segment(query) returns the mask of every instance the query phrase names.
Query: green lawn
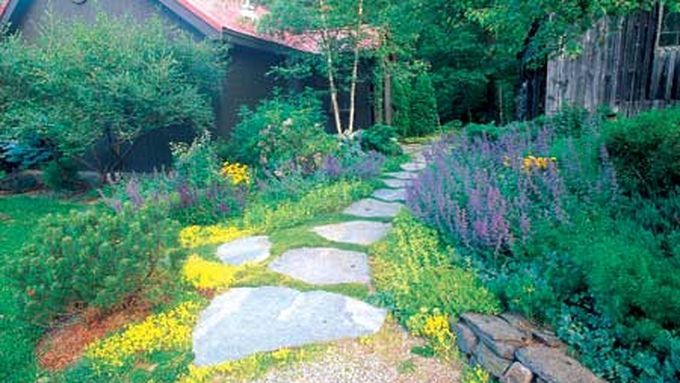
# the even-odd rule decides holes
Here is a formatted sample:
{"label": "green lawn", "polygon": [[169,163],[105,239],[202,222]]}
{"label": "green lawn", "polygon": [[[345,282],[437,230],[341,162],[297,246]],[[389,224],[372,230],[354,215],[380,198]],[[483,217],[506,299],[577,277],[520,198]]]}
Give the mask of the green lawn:
{"label": "green lawn", "polygon": [[[41,330],[21,320],[18,314],[18,306],[13,296],[14,292],[2,268],[0,266],[0,382],[27,382],[33,380],[35,365],[33,350],[36,339],[40,336]],[[13,255],[31,234],[39,219],[50,213],[66,213],[73,209],[82,209],[85,205],[72,202],[63,202],[50,197],[10,196],[12,197],[0,197],[0,265],[5,264],[5,260]]]}
{"label": "green lawn", "polygon": [[0,256],[4,257],[19,249],[23,243],[29,236],[32,230],[39,219],[50,213],[66,213],[73,209],[82,209],[85,205],[76,203],[59,201],[51,197],[41,196],[34,197],[28,196],[13,196],[9,197],[0,197]]}

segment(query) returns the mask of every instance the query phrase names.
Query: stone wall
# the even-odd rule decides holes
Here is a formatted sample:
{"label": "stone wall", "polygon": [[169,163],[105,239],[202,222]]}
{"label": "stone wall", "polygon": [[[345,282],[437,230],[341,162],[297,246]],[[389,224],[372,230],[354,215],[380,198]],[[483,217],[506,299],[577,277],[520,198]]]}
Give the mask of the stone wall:
{"label": "stone wall", "polygon": [[469,359],[471,364],[479,364],[503,383],[578,383],[605,382],[575,360],[566,354],[566,347],[553,333],[539,328],[520,316],[508,313],[497,316],[492,316],[469,313],[463,315],[458,322],[452,324],[452,330],[456,333],[458,346]]}

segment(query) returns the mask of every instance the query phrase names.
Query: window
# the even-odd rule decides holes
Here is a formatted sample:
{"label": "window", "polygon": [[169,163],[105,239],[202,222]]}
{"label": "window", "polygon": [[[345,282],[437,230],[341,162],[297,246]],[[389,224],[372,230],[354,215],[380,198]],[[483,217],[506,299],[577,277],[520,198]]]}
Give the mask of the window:
{"label": "window", "polygon": [[680,46],[680,12],[664,12],[662,15],[663,19],[662,20],[661,29],[659,37],[659,47],[669,47]]}

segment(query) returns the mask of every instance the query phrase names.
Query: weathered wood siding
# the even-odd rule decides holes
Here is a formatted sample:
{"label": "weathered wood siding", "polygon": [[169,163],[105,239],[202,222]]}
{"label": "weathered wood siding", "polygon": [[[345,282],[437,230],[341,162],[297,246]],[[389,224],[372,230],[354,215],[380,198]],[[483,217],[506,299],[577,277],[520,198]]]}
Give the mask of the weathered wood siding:
{"label": "weathered wood siding", "polygon": [[641,12],[625,17],[613,17],[603,18],[592,28],[586,32],[581,41],[582,53],[575,58],[562,54],[548,61],[545,102],[545,110],[547,114],[553,114],[563,108],[572,106],[585,108],[592,112],[603,106],[607,106],[623,115],[632,115],[647,109],[680,103],[680,47],[661,48],[657,47],[657,40],[660,12],[656,10],[647,12]]}

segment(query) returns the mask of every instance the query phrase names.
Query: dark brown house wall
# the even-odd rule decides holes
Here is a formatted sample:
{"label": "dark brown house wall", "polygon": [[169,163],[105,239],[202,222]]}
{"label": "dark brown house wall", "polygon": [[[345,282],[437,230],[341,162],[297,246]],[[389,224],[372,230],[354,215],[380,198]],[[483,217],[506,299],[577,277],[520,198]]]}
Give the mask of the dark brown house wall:
{"label": "dark brown house wall", "polygon": [[234,45],[230,51],[228,71],[224,86],[216,107],[217,119],[217,136],[226,137],[239,120],[238,116],[241,106],[255,107],[259,101],[270,96],[275,87],[282,87],[287,85],[283,82],[277,81],[271,76],[267,75],[273,66],[280,65],[283,60],[282,56],[265,51],[238,45]]}
{"label": "dark brown house wall", "polygon": [[163,20],[179,27],[197,37],[201,37],[199,32],[173,14],[166,10],[158,1],[140,0],[103,0],[95,1],[89,0],[82,4],[77,4],[70,0],[24,0],[19,2],[17,8],[10,21],[14,29],[19,29],[24,37],[29,41],[35,39],[39,33],[41,23],[49,12],[60,20],[83,19],[92,21],[99,10],[114,15],[129,15],[139,22],[143,22],[153,16],[159,16]]}

